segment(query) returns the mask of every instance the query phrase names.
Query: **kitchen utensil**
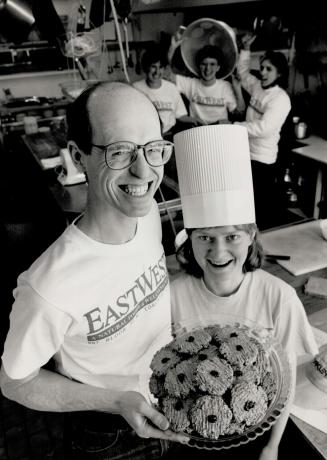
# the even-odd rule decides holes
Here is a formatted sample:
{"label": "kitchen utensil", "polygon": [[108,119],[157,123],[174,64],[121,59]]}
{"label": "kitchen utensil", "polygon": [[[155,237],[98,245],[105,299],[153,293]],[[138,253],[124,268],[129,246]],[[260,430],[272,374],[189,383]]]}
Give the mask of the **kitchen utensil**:
{"label": "kitchen utensil", "polygon": [[24,119],[24,129],[26,134],[33,134],[38,132],[38,124],[37,117],[33,116],[25,116]]}
{"label": "kitchen utensil", "polygon": [[232,73],[235,67],[238,55],[238,51],[236,43],[236,38],[233,29],[223,22],[210,18],[202,18],[191,23],[184,32],[181,44],[181,54],[187,68],[195,75],[199,76],[196,61],[196,53],[202,48],[207,45],[213,45],[218,47],[222,55],[222,62],[219,62],[220,67],[217,73],[217,78],[225,78]]}
{"label": "kitchen utensil", "polygon": [[295,135],[298,139],[302,139],[306,137],[307,129],[307,124],[304,122],[300,122],[296,124],[295,125]]}
{"label": "kitchen utensil", "polygon": [[290,256],[286,255],[280,255],[270,254],[266,254],[265,257],[266,259],[279,260],[290,260]]}

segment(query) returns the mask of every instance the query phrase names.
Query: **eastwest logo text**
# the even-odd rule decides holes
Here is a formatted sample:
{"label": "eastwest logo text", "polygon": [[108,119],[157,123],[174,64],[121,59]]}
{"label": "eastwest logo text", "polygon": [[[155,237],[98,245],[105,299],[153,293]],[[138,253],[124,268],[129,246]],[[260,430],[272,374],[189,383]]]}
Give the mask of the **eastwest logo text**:
{"label": "eastwest logo text", "polygon": [[116,299],[114,303],[103,308],[95,307],[84,315],[88,324],[88,332],[87,336],[88,342],[94,342],[105,339],[115,334],[128,324],[136,315],[140,310],[155,302],[168,283],[168,277],[164,253],[156,264],[149,266],[148,269],[139,276],[131,287]]}
{"label": "eastwest logo text", "polygon": [[213,106],[224,107],[225,105],[225,103],[224,98],[217,98],[209,96],[206,97],[202,96],[196,95],[192,97],[192,101],[200,105]]}
{"label": "eastwest logo text", "polygon": [[152,101],[155,106],[156,107],[158,111],[172,111],[173,109],[172,104],[171,102],[159,101]]}

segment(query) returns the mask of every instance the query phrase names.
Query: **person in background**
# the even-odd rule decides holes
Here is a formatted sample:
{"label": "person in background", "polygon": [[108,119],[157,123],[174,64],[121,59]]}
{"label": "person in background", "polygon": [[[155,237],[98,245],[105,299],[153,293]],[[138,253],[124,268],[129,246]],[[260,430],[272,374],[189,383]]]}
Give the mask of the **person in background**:
{"label": "person in background", "polygon": [[[171,73],[171,77],[176,83],[178,90],[185,95],[189,102],[189,107],[190,115],[196,119],[199,125],[203,125],[216,124],[220,122],[224,123],[228,122],[230,115],[238,110],[238,101],[234,93],[231,83],[222,79],[217,79],[216,75],[220,68],[222,57],[220,50],[217,46],[210,45],[206,45],[197,52],[196,59],[196,65],[198,69],[199,77],[189,77]],[[168,60],[171,64],[175,50],[181,45],[182,35],[174,34],[171,39],[171,45],[168,51]]]}
{"label": "person in background", "polygon": [[145,79],[134,82],[133,86],[148,96],[158,110],[160,118],[162,122],[162,130],[165,138],[172,138],[172,135],[181,130],[189,128],[197,125],[196,120],[189,116],[183,100],[175,84],[164,79],[164,71],[167,64],[167,59],[162,52],[158,45],[154,45],[145,51],[142,57],[142,67],[145,74]]}
{"label": "person in background", "polygon": [[[149,365],[156,350],[171,340],[169,287],[164,253],[161,241],[161,223],[157,205],[153,197],[163,178],[163,166],[170,158],[174,147],[170,142],[162,140],[160,122],[156,109],[147,97],[129,85],[117,82],[105,82],[89,87],[73,103],[68,114],[68,147],[75,163],[86,174],[88,181],[88,193],[86,209],[42,255],[19,278],[14,294],[15,300],[10,317],[10,327],[2,354],[1,389],[6,397],[35,410],[69,413],[67,426],[70,438],[68,458],[92,458],[112,460],[118,458],[149,459],[161,457],[168,440],[185,440],[184,436],[170,432],[167,419],[153,407],[149,398],[148,380],[151,373]],[[42,368],[52,357],[55,365],[55,370]]]}
{"label": "person in background", "polygon": [[[243,49],[241,50],[237,67],[237,71],[241,86],[250,94],[250,100],[246,112],[245,121],[235,122],[247,128],[249,137],[257,223],[260,229],[264,229],[274,224],[273,209],[277,214],[279,210],[275,208],[276,189],[275,191],[276,163],[281,129],[291,109],[291,102],[286,90],[288,84],[289,66],[286,58],[281,52],[267,51],[260,60],[260,79],[250,73],[250,47],[256,37],[248,33],[242,39]],[[234,78],[235,91],[240,94],[237,88],[238,83]]]}
{"label": "person in background", "polygon": [[[292,395],[296,376],[296,357],[305,354],[315,355],[317,348],[311,327],[306,316],[305,311],[294,289],[283,281],[261,269],[263,255],[255,219],[249,145],[247,132],[244,127],[232,125],[195,128],[176,135],[174,139],[185,231],[177,237],[178,247],[176,255],[183,272],[172,281],[171,288],[173,331],[176,336],[200,326],[204,327],[213,324],[230,324],[234,322],[267,329],[274,335],[288,355],[292,372]],[[176,458],[182,458],[181,449],[185,457],[197,459],[206,458],[232,459],[249,458],[253,460],[276,460],[278,456],[278,447],[286,425],[292,400],[291,396],[286,408],[270,431],[246,445],[221,451],[212,455],[185,446],[177,447]]]}

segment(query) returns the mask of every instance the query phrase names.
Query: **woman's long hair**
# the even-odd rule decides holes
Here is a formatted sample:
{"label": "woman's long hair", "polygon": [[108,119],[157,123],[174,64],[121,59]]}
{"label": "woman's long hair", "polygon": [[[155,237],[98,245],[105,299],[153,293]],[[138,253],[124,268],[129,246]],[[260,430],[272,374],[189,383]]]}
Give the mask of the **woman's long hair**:
{"label": "woman's long hair", "polygon": [[265,60],[267,60],[276,68],[279,75],[273,84],[278,84],[282,89],[287,89],[288,85],[289,71],[289,65],[285,56],[282,52],[278,52],[271,50],[267,50],[260,60],[260,64]]}

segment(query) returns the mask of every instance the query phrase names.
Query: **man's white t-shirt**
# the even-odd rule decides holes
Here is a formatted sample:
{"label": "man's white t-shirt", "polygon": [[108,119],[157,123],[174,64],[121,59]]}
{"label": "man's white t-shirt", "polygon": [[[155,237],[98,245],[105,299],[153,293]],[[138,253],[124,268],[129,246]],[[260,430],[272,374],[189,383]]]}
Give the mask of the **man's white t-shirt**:
{"label": "man's white t-shirt", "polygon": [[164,253],[161,241],[161,222],[155,201],[150,214],[138,220],[137,231],[133,239],[125,244],[117,245],[104,244],[90,239],[72,223],[64,232],[30,268],[19,277],[18,286],[14,292],[15,300],[10,318],[10,330],[6,341],[2,358],[6,373],[13,379],[25,378],[54,357],[58,372],[80,382],[104,388],[139,391],[148,397],[148,379],[151,373],[149,365],[154,354],[159,348],[171,340],[171,322],[169,285]]}
{"label": "man's white t-shirt", "polygon": [[162,79],[160,88],[150,88],[147,84],[145,80],[134,82],[133,86],[146,94],[156,107],[163,125],[163,133],[168,132],[176,123],[176,119],[181,117],[187,115],[187,110],[180,94],[175,84]]}
{"label": "man's white t-shirt", "polygon": [[232,86],[229,82],[220,79],[216,80],[214,84],[210,86],[204,86],[199,78],[195,78],[176,75],[176,84],[179,91],[186,96],[190,103],[190,115],[197,119],[201,124],[211,124],[220,120],[224,120],[228,119],[228,112],[232,112],[237,108],[237,103]]}

